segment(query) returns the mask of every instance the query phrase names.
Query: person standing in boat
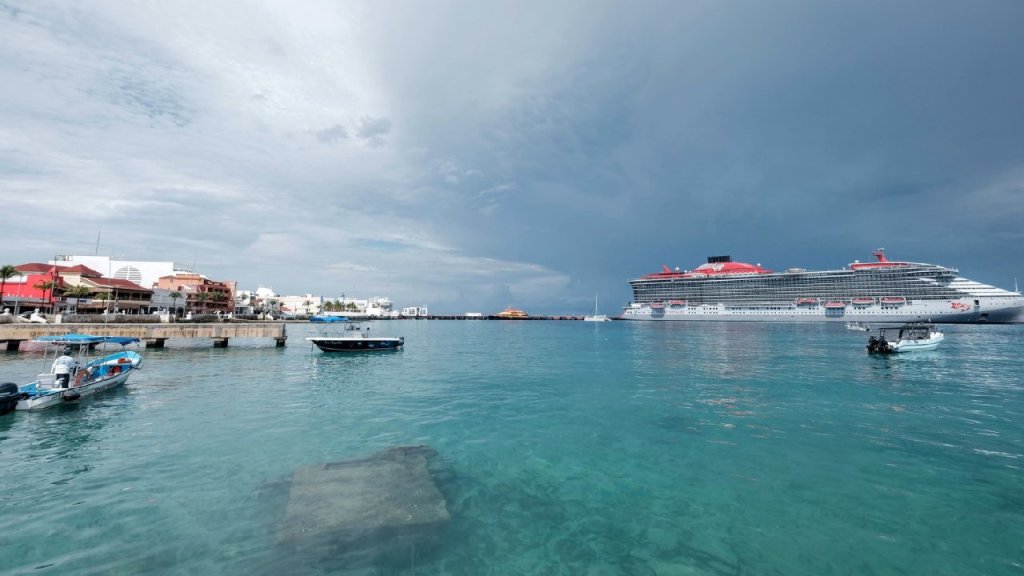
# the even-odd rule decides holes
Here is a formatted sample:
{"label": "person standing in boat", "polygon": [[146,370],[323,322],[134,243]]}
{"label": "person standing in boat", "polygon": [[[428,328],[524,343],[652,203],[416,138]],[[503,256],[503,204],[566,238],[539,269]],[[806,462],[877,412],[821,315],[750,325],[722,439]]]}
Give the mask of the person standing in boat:
{"label": "person standing in boat", "polygon": [[51,369],[51,373],[55,374],[58,387],[63,388],[68,388],[70,382],[71,376],[78,366],[78,362],[70,355],[71,350],[70,347],[65,347],[63,351],[63,355],[55,359]]}

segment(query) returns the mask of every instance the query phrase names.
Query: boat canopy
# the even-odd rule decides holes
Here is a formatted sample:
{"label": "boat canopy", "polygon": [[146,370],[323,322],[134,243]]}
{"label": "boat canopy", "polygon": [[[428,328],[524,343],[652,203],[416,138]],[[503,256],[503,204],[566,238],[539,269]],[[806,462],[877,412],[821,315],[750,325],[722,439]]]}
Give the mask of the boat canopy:
{"label": "boat canopy", "polygon": [[140,342],[140,338],[134,337],[108,336],[99,336],[84,334],[66,334],[55,336],[43,336],[35,338],[34,341],[44,343],[55,345],[91,345],[103,343],[115,343],[123,346],[129,344]]}
{"label": "boat canopy", "polygon": [[314,316],[310,318],[310,322],[321,323],[347,322],[349,318],[342,316]]}

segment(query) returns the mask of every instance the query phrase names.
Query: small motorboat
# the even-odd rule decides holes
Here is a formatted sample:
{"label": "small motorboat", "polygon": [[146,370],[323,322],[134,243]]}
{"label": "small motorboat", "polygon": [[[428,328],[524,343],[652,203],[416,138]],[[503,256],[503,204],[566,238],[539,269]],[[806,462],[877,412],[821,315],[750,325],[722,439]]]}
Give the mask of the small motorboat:
{"label": "small motorboat", "polygon": [[857,331],[870,331],[870,326],[864,323],[858,322],[846,322],[846,330]]}
{"label": "small motorboat", "polygon": [[305,338],[324,352],[351,352],[390,351],[400,349],[404,344],[404,337],[370,336],[370,327],[368,323],[346,320],[331,322],[335,324],[342,324],[341,331],[324,332],[319,336]]}
{"label": "small motorboat", "polygon": [[877,337],[873,335],[869,338],[867,349],[870,354],[889,354],[919,351],[934,350],[944,339],[944,335],[936,330],[931,323],[911,323],[898,327],[881,329]]}
{"label": "small motorboat", "polygon": [[[123,350],[96,358],[92,355],[97,345],[108,343],[120,344],[123,348],[129,344],[141,342],[139,338],[94,336],[83,334],[68,334],[60,336],[47,336],[33,339],[48,345],[44,352],[44,363],[54,362],[48,372],[39,374],[36,380],[18,388],[16,409],[33,411],[46,409],[65,402],[74,401],[123,384],[134,371],[141,367],[142,356],[133,350]],[[66,380],[57,375],[57,362],[62,353],[73,361]]]}

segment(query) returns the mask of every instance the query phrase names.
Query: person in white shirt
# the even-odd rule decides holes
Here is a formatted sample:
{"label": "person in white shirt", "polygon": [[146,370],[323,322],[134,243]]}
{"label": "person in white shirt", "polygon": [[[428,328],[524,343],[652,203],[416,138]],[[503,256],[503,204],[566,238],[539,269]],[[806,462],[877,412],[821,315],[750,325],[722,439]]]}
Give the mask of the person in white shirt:
{"label": "person in white shirt", "polygon": [[72,375],[78,366],[78,362],[74,358],[69,355],[71,351],[70,347],[65,347],[62,356],[55,359],[51,369],[51,373],[55,374],[58,387],[63,388],[68,388],[70,381]]}

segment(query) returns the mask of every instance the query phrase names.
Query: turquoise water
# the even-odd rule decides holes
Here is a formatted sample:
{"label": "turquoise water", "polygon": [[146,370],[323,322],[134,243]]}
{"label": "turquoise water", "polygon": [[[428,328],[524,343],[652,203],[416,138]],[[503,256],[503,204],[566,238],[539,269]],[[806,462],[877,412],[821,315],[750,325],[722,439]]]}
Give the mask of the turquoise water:
{"label": "turquoise water", "polygon": [[[369,355],[327,355],[306,347],[306,325],[289,325],[289,347],[276,350],[269,341],[233,341],[226,350],[191,344],[144,351],[145,365],[124,388],[44,412],[0,416],[0,573],[9,574],[289,574],[347,573],[329,558],[294,559],[275,547],[275,530],[282,517],[282,484],[297,467],[366,456],[394,446],[428,444],[447,471],[440,483],[452,518],[440,549],[359,574],[813,575],[852,574],[1024,574],[1024,326],[944,326],[947,339],[937,351],[875,358],[864,353],[865,334],[834,325],[432,321],[379,323],[380,333],[406,336],[404,351]],[[0,353],[0,380],[27,381],[41,368],[39,354]]]}

